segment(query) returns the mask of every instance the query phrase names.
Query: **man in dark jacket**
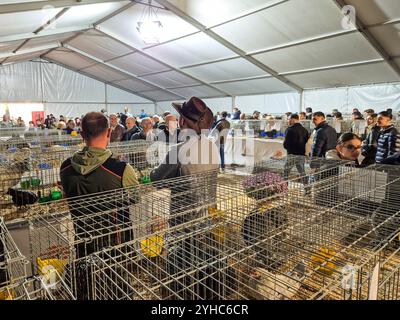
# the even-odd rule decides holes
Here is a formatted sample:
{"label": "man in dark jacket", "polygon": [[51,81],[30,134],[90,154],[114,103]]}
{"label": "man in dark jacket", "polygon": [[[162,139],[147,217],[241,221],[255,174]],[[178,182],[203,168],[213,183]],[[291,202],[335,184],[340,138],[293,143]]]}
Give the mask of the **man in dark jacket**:
{"label": "man in dark jacket", "polygon": [[308,120],[312,120],[313,113],[312,108],[308,107],[307,109],[306,107],[306,119]]}
{"label": "man in dark jacket", "polygon": [[287,180],[292,169],[295,165],[299,173],[303,176],[305,175],[305,170],[304,166],[305,162],[305,149],[307,142],[309,138],[309,134],[307,130],[300,124],[299,119],[299,115],[295,114],[291,114],[289,118],[289,126],[285,132],[285,138],[283,146],[287,151],[288,155],[287,160],[285,167],[284,176]]}
{"label": "man in dark jacket", "polygon": [[[102,113],[92,112],[85,115],[82,120],[82,130],[81,134],[86,144],[84,148],[62,163],[60,170],[61,184],[68,203],[75,230],[75,236],[79,239],[94,238],[88,242],[79,242],[76,246],[76,259],[81,259],[103,248],[132,240],[132,234],[130,228],[129,212],[125,209],[127,205],[122,199],[135,202],[134,198],[122,197],[122,193],[115,193],[115,200],[112,195],[107,195],[107,202],[101,199],[93,200],[97,193],[119,189],[138,185],[138,178],[133,168],[128,164],[113,158],[110,150],[106,150],[111,132],[107,119]],[[90,299],[90,289],[85,281],[88,271],[77,261],[77,299]],[[118,228],[125,228],[124,232],[116,233],[116,221],[118,221]],[[114,212],[115,216],[112,220],[109,212]]]}
{"label": "man in dark jacket", "polygon": [[367,118],[366,139],[363,141],[362,154],[365,158],[363,162],[367,166],[375,163],[375,159],[377,150],[377,146],[380,128],[377,124],[377,120],[378,116],[377,114],[370,114]]}
{"label": "man in dark jacket", "polygon": [[331,150],[336,148],[337,136],[336,130],[332,127],[325,121],[325,117],[324,113],[320,112],[314,112],[312,120],[315,126],[315,134],[311,151],[311,158],[325,157],[327,151]]}
{"label": "man in dark jacket", "polygon": [[127,127],[126,122],[128,118],[129,116],[130,118],[130,115],[128,111],[129,111],[127,106],[126,108],[125,106],[124,111],[124,113],[121,113],[120,117],[120,121],[121,125],[125,127],[126,129]]}
{"label": "man in dark jacket", "polygon": [[228,114],[224,110],[221,114],[221,119],[216,122],[213,127],[213,129],[210,135],[218,138],[217,143],[219,147],[221,163],[221,169],[224,170],[225,168],[225,163],[224,158],[225,152],[224,150],[227,137],[230,127],[230,123],[227,119]]}
{"label": "man in dark jacket", "polygon": [[240,120],[241,111],[237,108],[233,108],[232,120]]}
{"label": "man in dark jacket", "polygon": [[137,133],[141,131],[140,127],[137,126],[135,117],[128,117],[126,120],[126,125],[127,129],[124,134],[122,140],[123,141],[130,141],[132,136]]}
{"label": "man in dark jacket", "polygon": [[141,120],[141,124],[142,130],[136,133],[131,136],[131,140],[138,140],[155,141],[156,137],[153,131],[153,123],[151,119],[149,118],[144,118]]}
{"label": "man in dark jacket", "polygon": [[384,111],[379,113],[378,120],[378,125],[381,129],[379,133],[377,145],[377,150],[375,159],[376,163],[382,163],[385,159],[394,155],[395,153],[400,152],[400,138],[397,130],[392,123],[392,114],[386,111]]}
{"label": "man in dark jacket", "polygon": [[111,130],[110,141],[111,143],[115,142],[119,142],[122,141],[122,138],[125,131],[125,127],[118,123],[118,118],[116,114],[111,114],[109,118],[110,118],[110,126]]}

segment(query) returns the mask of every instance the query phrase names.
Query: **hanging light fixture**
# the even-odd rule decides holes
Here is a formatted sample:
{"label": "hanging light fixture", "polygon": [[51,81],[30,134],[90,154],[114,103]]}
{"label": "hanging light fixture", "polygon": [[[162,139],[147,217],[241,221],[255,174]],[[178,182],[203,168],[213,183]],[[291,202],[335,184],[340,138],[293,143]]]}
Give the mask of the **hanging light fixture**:
{"label": "hanging light fixture", "polygon": [[161,38],[163,29],[163,26],[160,20],[158,19],[156,11],[151,4],[152,0],[149,0],[148,5],[144,9],[141,19],[137,23],[137,29],[141,36],[141,37],[145,44],[151,45],[152,44],[157,44],[161,42]]}

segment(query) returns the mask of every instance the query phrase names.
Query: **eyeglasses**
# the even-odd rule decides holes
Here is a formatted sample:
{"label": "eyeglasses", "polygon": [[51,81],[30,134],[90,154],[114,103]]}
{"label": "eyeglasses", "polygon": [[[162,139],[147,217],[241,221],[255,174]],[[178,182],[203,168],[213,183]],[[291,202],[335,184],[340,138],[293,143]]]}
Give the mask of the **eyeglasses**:
{"label": "eyeglasses", "polygon": [[359,150],[363,147],[360,145],[361,146],[348,145],[343,147],[345,148],[349,151],[352,151]]}

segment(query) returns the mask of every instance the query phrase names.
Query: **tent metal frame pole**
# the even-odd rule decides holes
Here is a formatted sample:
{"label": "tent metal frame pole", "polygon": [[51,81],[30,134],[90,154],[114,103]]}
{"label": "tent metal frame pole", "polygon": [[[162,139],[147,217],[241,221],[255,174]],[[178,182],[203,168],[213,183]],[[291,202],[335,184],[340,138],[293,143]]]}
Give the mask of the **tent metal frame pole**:
{"label": "tent metal frame pole", "polygon": [[52,44],[34,48],[25,50],[23,50],[19,53],[15,53],[11,52],[2,54],[0,54],[0,59],[4,59],[4,60],[0,62],[0,65],[5,63],[7,59],[16,56],[26,54],[43,51],[53,49],[59,47],[60,44],[58,43],[56,44]]}
{"label": "tent metal frame pole", "polygon": [[108,104],[108,99],[107,86],[108,86],[105,82],[104,85],[105,99],[105,103],[107,114],[110,114],[110,112]]}
{"label": "tent metal frame pole", "polygon": [[13,13],[29,11],[40,10],[47,6],[48,7],[58,8],[79,6],[82,5],[103,3],[118,2],[127,1],[125,0],[50,0],[46,1],[38,1],[19,3],[4,4],[0,4],[0,14]]}
{"label": "tent metal frame pole", "polygon": [[[216,90],[222,94],[221,97],[231,96],[231,94],[212,85],[198,78],[193,76],[186,72],[165,62],[154,57],[147,53],[143,50],[135,47],[128,43],[126,41],[111,33],[102,29],[101,26],[97,26],[94,28],[103,34],[124,45],[127,46],[135,52],[137,52],[154,61],[170,69],[162,72],[175,71],[192,79],[196,81],[201,85],[204,85],[215,90]],[[142,76],[137,76],[140,78]]]}
{"label": "tent metal frame pole", "polygon": [[263,70],[271,75],[278,80],[282,82],[299,92],[300,92],[304,89],[299,86],[283,76],[279,75],[276,71],[269,67],[252,57],[246,55],[246,52],[239,48],[234,45],[213,31],[209,29],[195,19],[191,17],[187,14],[166,0],[158,0],[157,2],[165,7],[182,19],[192,25],[218,42],[235,53],[249,62]]}
{"label": "tent metal frame pole", "polygon": [[305,111],[305,91],[303,90],[300,94],[300,100],[299,109],[299,113],[303,111],[304,109]]}
{"label": "tent metal frame pole", "polygon": [[287,76],[303,74],[314,72],[322,71],[326,71],[344,68],[349,67],[353,67],[367,65],[372,64],[383,63],[384,61],[383,59],[379,58],[380,59],[375,59],[350,63],[336,65],[324,67],[309,69],[295,71],[285,72],[280,74]]}
{"label": "tent metal frame pole", "polygon": [[42,59],[46,60],[51,63],[55,64],[67,69],[81,74],[102,83],[108,84],[112,86],[121,90],[125,91],[154,103],[156,101],[151,98],[147,96],[140,93],[138,93],[123,87],[111,82],[104,81],[104,79],[101,79],[97,77],[84,72],[73,68],[64,64],[47,57],[42,57]]}
{"label": "tent metal frame pole", "polygon": [[127,10],[136,4],[136,2],[131,2],[122,7],[117,10],[114,11],[108,15],[97,21],[93,24],[93,28],[94,27],[100,24],[105,22],[106,21],[123,12]]}
{"label": "tent metal frame pole", "polygon": [[[358,30],[370,44],[381,56],[384,60],[391,68],[396,74],[400,76],[400,66],[397,65],[393,59],[380,43],[373,35],[368,29],[368,28],[358,16],[356,22],[356,26]],[[350,5],[344,0],[332,0],[337,6],[341,11],[345,6]]]}
{"label": "tent metal frame pole", "polygon": [[[50,19],[45,23],[33,32],[36,35],[40,33],[41,31],[45,30],[46,27],[52,24],[58,19],[66,13],[70,8],[64,8],[59,12],[54,16],[54,17]],[[14,53],[16,53],[24,47],[32,38],[27,38],[29,39],[25,39],[13,52]]]}
{"label": "tent metal frame pole", "polygon": [[21,41],[29,39],[34,39],[51,36],[58,35],[66,34],[69,33],[82,31],[86,31],[90,29],[93,29],[93,27],[89,25],[84,26],[72,27],[56,29],[51,31],[46,29],[41,32],[37,34],[28,33],[12,35],[10,36],[4,36],[0,37],[0,43],[5,42]]}
{"label": "tent metal frame pole", "polygon": [[[245,13],[239,15],[221,23],[215,24],[208,27],[206,28],[208,29],[212,29],[223,25],[246,17],[266,10],[280,5],[289,1],[291,0],[281,0],[276,2],[267,4],[253,10],[248,11]],[[190,33],[174,39],[166,40],[166,41],[151,45],[144,48],[143,49],[145,50],[163,45],[171,42],[191,36],[203,32],[199,30],[198,31]],[[165,10],[169,10],[170,9],[164,8]]]}
{"label": "tent metal frame pole", "polygon": [[[131,79],[136,80],[150,86],[154,88],[154,90],[160,90],[166,93],[185,99],[185,97],[179,94],[164,88],[154,83],[138,77],[136,75],[114,66],[99,59],[85,52],[70,45],[66,44],[62,46],[82,56],[90,59],[98,63],[99,64],[107,67],[114,71],[116,71],[122,74],[128,78],[126,79]],[[87,68],[85,68],[78,70],[81,71]],[[151,91],[153,90],[148,90]]]}

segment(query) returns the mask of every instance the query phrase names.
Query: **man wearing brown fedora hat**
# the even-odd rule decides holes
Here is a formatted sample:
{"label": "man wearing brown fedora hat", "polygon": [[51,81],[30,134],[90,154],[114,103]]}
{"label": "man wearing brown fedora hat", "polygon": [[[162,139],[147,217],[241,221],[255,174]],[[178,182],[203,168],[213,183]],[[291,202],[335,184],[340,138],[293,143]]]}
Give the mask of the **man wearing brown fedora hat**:
{"label": "man wearing brown fedora hat", "polygon": [[[156,181],[208,172],[212,177],[211,183],[216,184],[216,180],[220,162],[219,151],[214,141],[208,138],[209,132],[213,122],[213,113],[200,98],[193,97],[183,104],[177,103],[173,103],[172,105],[180,115],[179,120],[180,132],[178,140],[181,142],[171,148],[168,153],[164,161],[157,167],[151,171],[150,176],[151,181]],[[183,203],[187,209],[189,197],[184,201],[172,197],[170,213],[171,217],[170,224],[176,225],[192,219],[178,217],[175,220],[174,215],[178,215],[182,208]],[[215,199],[215,194],[199,195],[204,199]],[[187,189],[199,187],[193,185],[197,182],[193,180],[193,184],[189,183]],[[190,197],[190,201],[198,201],[198,194],[196,197]],[[211,187],[207,192],[214,192]],[[170,191],[174,194],[174,189]],[[199,212],[194,215],[198,216]]]}
{"label": "man wearing brown fedora hat", "polygon": [[[208,219],[201,219],[208,216],[208,207],[213,207],[216,202],[217,178],[219,167],[219,150],[213,139],[208,138],[210,129],[213,122],[213,114],[203,101],[194,97],[182,104],[174,103],[172,105],[180,115],[179,120],[180,131],[179,138],[181,142],[172,147],[167,154],[166,159],[149,174],[152,181],[166,180],[157,186],[170,189],[170,206],[168,223],[171,228],[166,239],[169,248],[166,258],[166,271],[173,276],[186,269],[187,261],[201,261],[205,259],[218,259],[217,253],[207,251],[207,257],[203,254],[205,250],[201,247],[205,238],[212,238],[212,236],[196,235],[196,229],[201,228],[200,224]],[[209,288],[217,288],[222,279],[207,268],[206,272],[215,274],[210,282],[204,283],[204,274],[200,273],[178,280],[172,280],[165,289],[166,296],[171,296],[171,292],[179,292],[184,299],[193,299],[193,289],[187,287],[186,283],[190,281],[197,282],[196,290],[199,298],[210,300],[215,298]],[[179,177],[179,183],[174,179],[172,184],[169,179]],[[216,293],[218,289],[214,289]]]}

